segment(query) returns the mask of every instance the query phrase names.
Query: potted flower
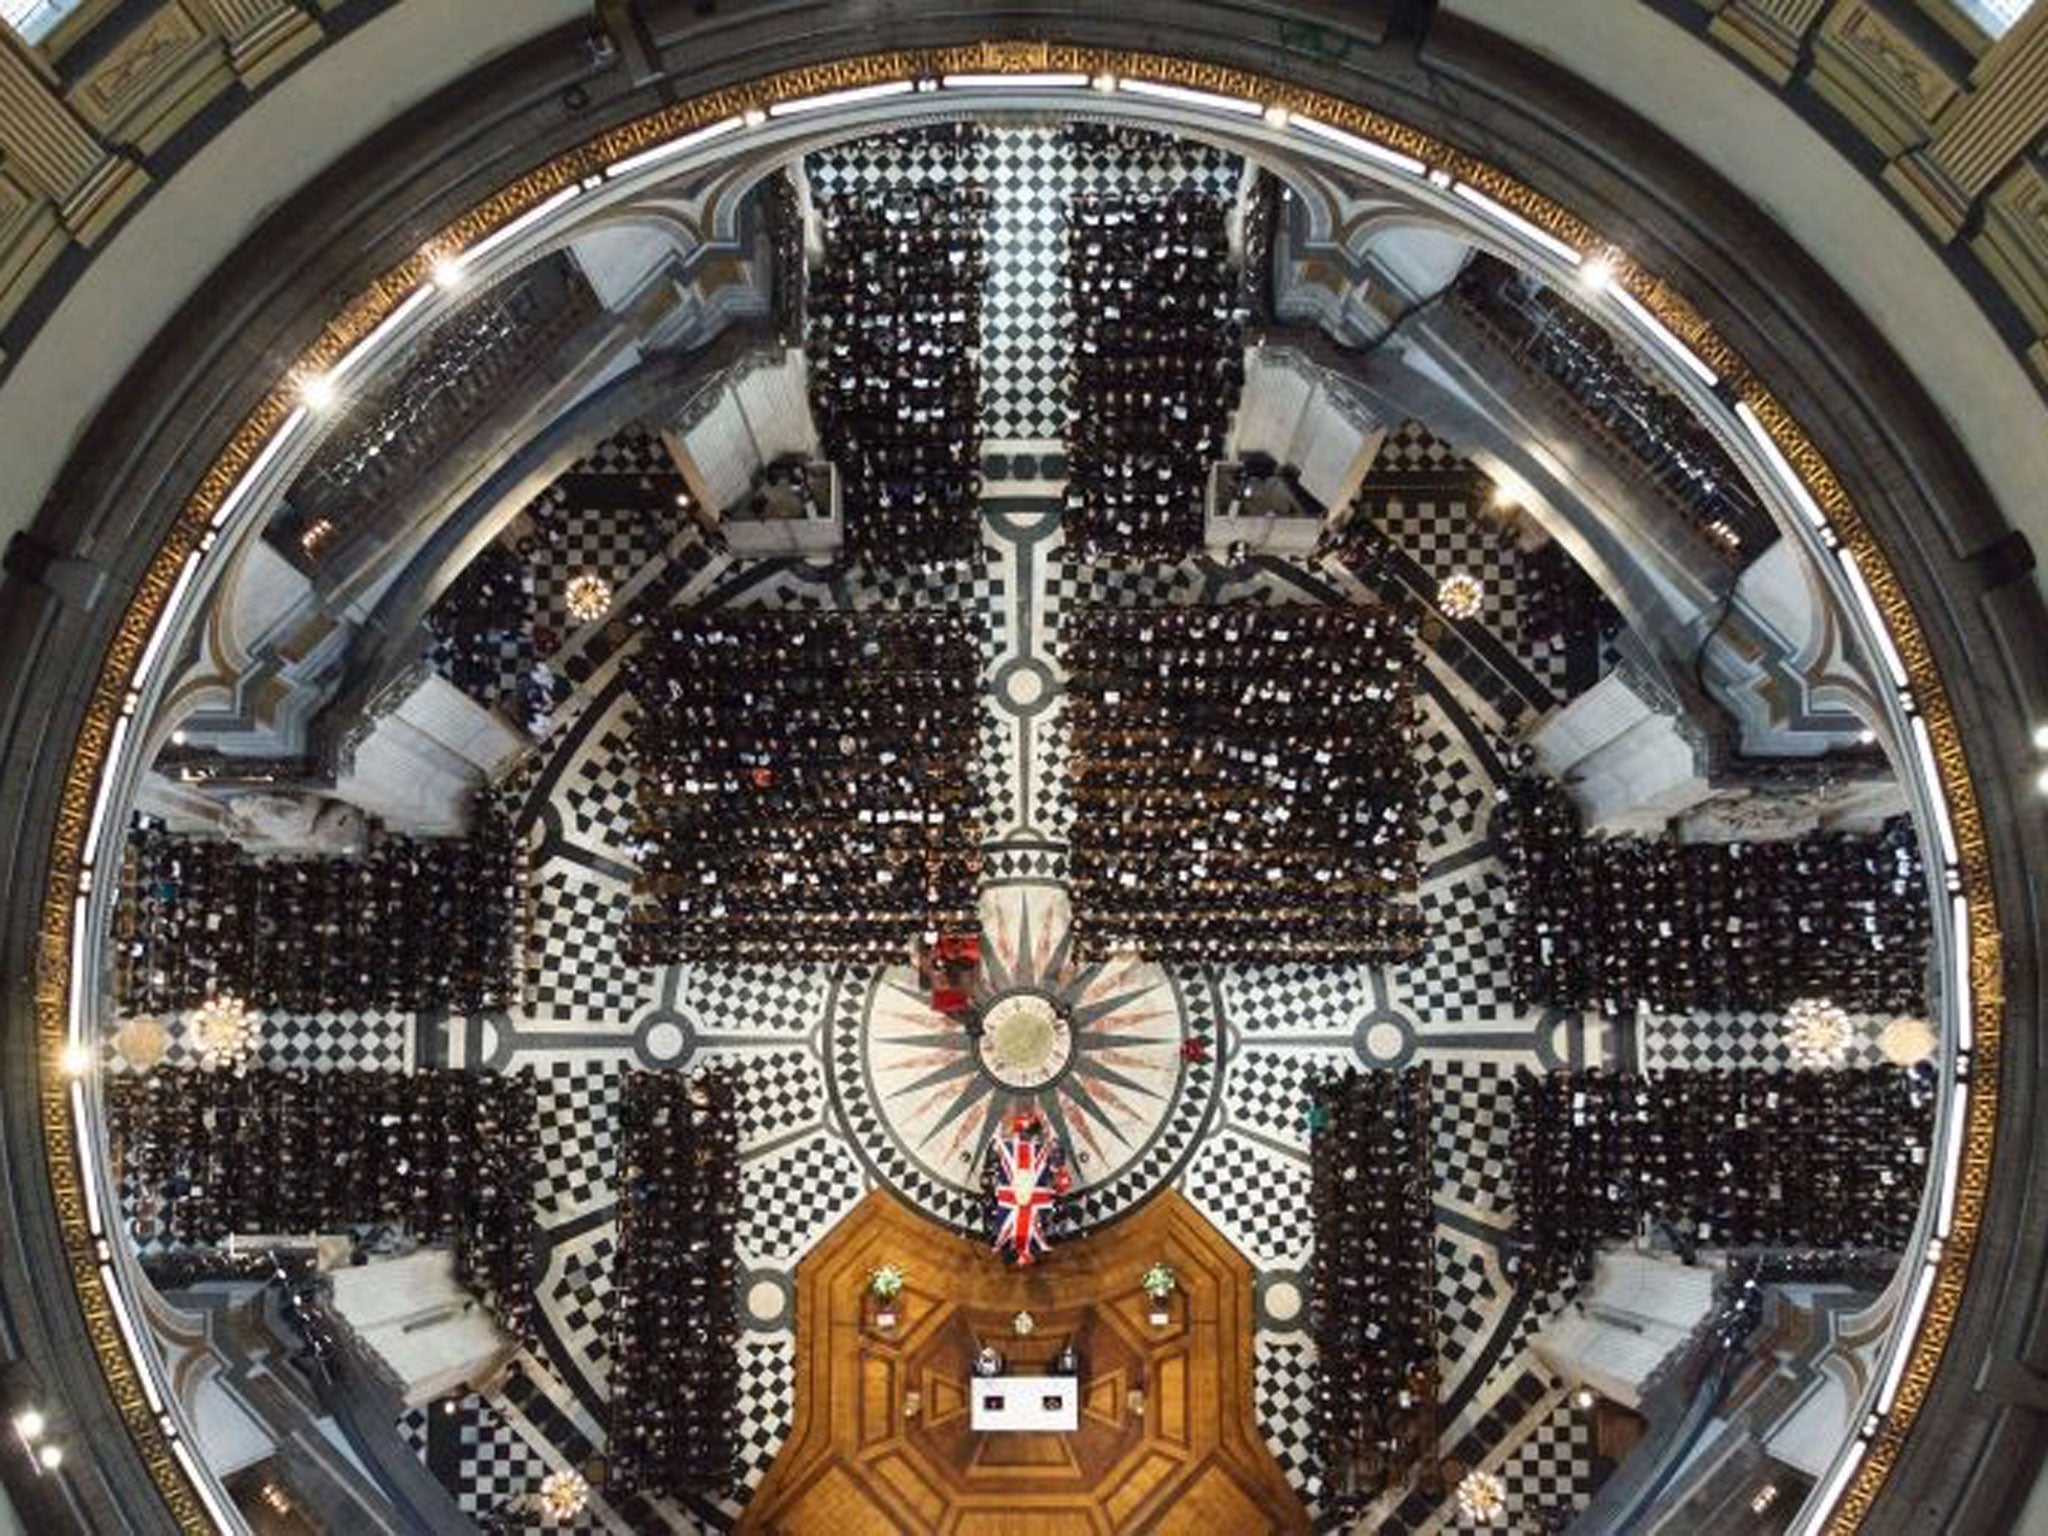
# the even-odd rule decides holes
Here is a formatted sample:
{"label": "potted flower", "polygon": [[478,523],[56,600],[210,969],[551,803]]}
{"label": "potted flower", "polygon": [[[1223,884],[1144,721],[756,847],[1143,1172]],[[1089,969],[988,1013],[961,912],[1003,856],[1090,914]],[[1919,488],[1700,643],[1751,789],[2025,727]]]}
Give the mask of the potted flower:
{"label": "potted flower", "polygon": [[1163,1262],[1155,1262],[1141,1276],[1141,1287],[1153,1303],[1149,1320],[1154,1327],[1165,1327],[1170,1320],[1167,1304],[1168,1299],[1177,1287],[1177,1277],[1173,1267]]}
{"label": "potted flower", "polygon": [[876,1326],[883,1331],[893,1329],[896,1322],[895,1299],[903,1289],[904,1277],[900,1267],[886,1263],[874,1269],[869,1276],[869,1288],[878,1303],[875,1319]]}

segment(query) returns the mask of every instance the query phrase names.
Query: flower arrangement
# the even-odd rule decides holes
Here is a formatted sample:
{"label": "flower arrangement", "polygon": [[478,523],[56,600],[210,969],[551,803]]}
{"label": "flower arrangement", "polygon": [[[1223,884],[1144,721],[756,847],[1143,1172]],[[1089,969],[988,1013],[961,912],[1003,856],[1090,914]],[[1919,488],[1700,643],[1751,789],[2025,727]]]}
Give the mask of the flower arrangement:
{"label": "flower arrangement", "polygon": [[1156,1262],[1145,1270],[1140,1281],[1141,1287],[1155,1303],[1162,1303],[1177,1288],[1177,1274],[1171,1266],[1163,1262]]}
{"label": "flower arrangement", "polygon": [[904,1274],[898,1265],[886,1263],[871,1271],[869,1277],[869,1288],[878,1300],[885,1304],[892,1302],[902,1291],[904,1284]]}

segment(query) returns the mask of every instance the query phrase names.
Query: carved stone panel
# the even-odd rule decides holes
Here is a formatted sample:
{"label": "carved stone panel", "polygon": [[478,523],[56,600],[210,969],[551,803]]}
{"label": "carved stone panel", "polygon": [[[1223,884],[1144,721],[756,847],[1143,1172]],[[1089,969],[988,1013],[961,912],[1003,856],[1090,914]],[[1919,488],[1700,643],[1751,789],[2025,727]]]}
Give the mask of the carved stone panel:
{"label": "carved stone panel", "polygon": [[1815,36],[1812,80],[1816,90],[1890,155],[1925,141],[1937,116],[1962,87],[1961,62],[1945,63],[1919,44],[1872,5],[1854,0],[1836,7],[1823,20]]}
{"label": "carved stone panel", "polygon": [[71,87],[70,100],[87,122],[111,139],[134,144],[148,153],[156,149],[233,81],[217,37],[181,4],[165,5],[132,30]]}

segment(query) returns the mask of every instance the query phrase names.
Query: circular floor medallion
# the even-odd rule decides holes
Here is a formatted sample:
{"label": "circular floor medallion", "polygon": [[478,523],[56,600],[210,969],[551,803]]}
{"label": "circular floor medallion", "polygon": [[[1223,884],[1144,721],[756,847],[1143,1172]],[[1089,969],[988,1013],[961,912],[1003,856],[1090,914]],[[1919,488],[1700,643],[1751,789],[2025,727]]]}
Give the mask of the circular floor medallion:
{"label": "circular floor medallion", "polygon": [[1037,1090],[1057,1078],[1071,1060],[1073,1045],[1070,1028],[1055,1000],[1037,992],[1019,992],[995,999],[982,1014],[979,1054],[984,1068],[1000,1086],[1027,1091]]}
{"label": "circular floor medallion", "polygon": [[957,1017],[939,1012],[907,966],[870,973],[845,989],[835,1009],[830,1056],[835,1098],[853,1144],[876,1177],[912,1205],[953,1226],[977,1228],[981,1217],[980,1159],[1002,1117],[1033,1109],[1044,1116],[1064,1145],[1075,1182],[1069,1215],[1076,1228],[1088,1228],[1130,1210],[1174,1178],[1216,1111],[1216,1066],[1184,1062],[1181,1048],[1191,1036],[1217,1033],[1216,1006],[1207,977],[1179,978],[1134,956],[1086,963],[1070,953],[1064,904],[1035,889],[1008,893],[984,919],[981,972],[971,992],[980,1011],[976,1033]]}

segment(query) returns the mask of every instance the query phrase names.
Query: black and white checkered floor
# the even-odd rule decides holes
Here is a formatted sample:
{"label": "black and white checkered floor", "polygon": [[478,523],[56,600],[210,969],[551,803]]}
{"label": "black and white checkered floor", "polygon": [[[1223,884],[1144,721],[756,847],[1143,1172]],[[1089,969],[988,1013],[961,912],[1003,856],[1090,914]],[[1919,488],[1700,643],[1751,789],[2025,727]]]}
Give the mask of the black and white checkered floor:
{"label": "black and white checkered floor", "polygon": [[[1583,1507],[1596,1483],[1589,1433],[1529,1351],[1530,1338],[1570,1297],[1515,1293],[1500,1269],[1508,1209],[1510,1086],[1516,1068],[1624,1060],[1645,1065],[1784,1064],[1764,1020],[1639,1019],[1624,1026],[1518,1010],[1508,994],[1505,893],[1487,824],[1504,743],[1562,699],[1563,667],[1513,650],[1519,544],[1483,511],[1484,483],[1413,428],[1392,435],[1369,484],[1368,506],[1424,587],[1449,568],[1479,569],[1491,599],[1479,623],[1497,644],[1442,643],[1427,650],[1419,691],[1429,949],[1406,966],[1230,966],[1168,977],[1177,1010],[1196,1010],[1220,1047],[1215,1062],[1186,1071],[1140,1155],[1082,1204],[1084,1220],[1111,1220],[1163,1186],[1178,1187],[1245,1253],[1257,1272],[1256,1405],[1267,1440],[1313,1509],[1320,1487],[1306,1437],[1312,1362],[1304,1278],[1310,1254],[1305,1080],[1323,1068],[1430,1061],[1437,1069],[1438,1283],[1447,1442],[1466,1438],[1511,1475],[1524,1514]],[[634,857],[629,827],[634,790],[619,666],[627,640],[565,688],[554,729],[513,775],[530,858],[533,933],[520,1006],[480,1019],[309,1020],[266,1045],[280,1059],[331,1065],[421,1062],[534,1073],[540,1087],[545,1166],[537,1197],[544,1238],[543,1343],[504,1385],[458,1406],[456,1430],[406,1421],[422,1455],[475,1516],[602,1447],[616,1198],[611,1184],[619,1082],[628,1066],[732,1065],[743,1084],[743,1486],[715,1505],[592,1500],[590,1529],[725,1530],[781,1445],[794,1414],[794,1266],[878,1182],[945,1221],[963,1220],[962,1192],[903,1154],[903,1130],[866,1087],[867,1021],[886,974],[832,966],[630,967],[618,948]],[[955,607],[983,618],[987,712],[981,768],[989,794],[985,922],[1054,921],[1064,909],[1061,680],[1053,641],[1072,603],[1351,602],[1370,598],[1337,566],[1279,561],[1083,564],[1065,558],[1053,501],[1023,496],[985,503],[982,559],[904,573],[859,564],[735,563],[696,549],[664,600],[693,605]],[[1433,1531],[1447,1512],[1406,1500],[1372,1511],[1358,1529]],[[631,562],[669,559],[649,544],[621,554],[620,584],[636,579]]]}
{"label": "black and white checkered floor", "polygon": [[[884,977],[825,967],[629,967],[617,945],[632,869],[632,782],[617,645],[561,685],[555,727],[512,775],[531,856],[532,941],[520,1006],[470,1020],[351,1014],[269,1022],[263,1053],[281,1065],[385,1068],[429,1062],[533,1073],[540,1087],[545,1166],[536,1197],[545,1237],[542,1348],[432,1431],[422,1414],[400,1428],[475,1518],[602,1449],[615,1197],[611,1184],[618,1085],[627,1066],[732,1064],[742,1074],[747,1218],[741,1232],[745,1486],[715,1506],[594,1499],[585,1529],[725,1529],[780,1447],[794,1412],[793,1270],[798,1260],[877,1181],[946,1221],[964,1219],[960,1193],[903,1159],[900,1129],[862,1091],[863,1018]],[[1176,1006],[1222,1043],[1215,1064],[1186,1072],[1140,1155],[1082,1199],[1083,1221],[1110,1220],[1168,1183],[1182,1190],[1245,1252],[1258,1273],[1257,1408],[1270,1445],[1312,1505],[1320,1488],[1305,1439],[1313,1359],[1306,1333],[1306,1077],[1328,1067],[1431,1061],[1438,1068],[1438,1284],[1450,1435],[1476,1437],[1538,1509],[1581,1506],[1593,1488],[1591,1448],[1528,1352],[1529,1339],[1568,1297],[1516,1295],[1503,1278],[1498,1253],[1508,1221],[1508,1089],[1516,1066],[1623,1059],[1649,1066],[1785,1064],[1769,1021],[1744,1016],[1632,1020],[1620,1029],[1518,1012],[1506,994],[1502,892],[1485,822],[1499,774],[1497,747],[1560,696],[1561,668],[1524,655],[1522,676],[1504,675],[1484,647],[1443,645],[1427,655],[1417,739],[1424,775],[1429,951],[1405,967],[1231,967],[1171,978]],[[957,607],[983,617],[988,706],[981,767],[993,807],[987,878],[992,907],[1053,913],[1063,899],[1061,680],[1052,641],[1070,603],[1350,602],[1367,596],[1337,568],[1275,561],[1081,564],[1066,560],[1049,499],[991,500],[981,560],[907,573],[852,564],[735,566],[694,546],[679,554],[604,503],[649,465],[597,460],[578,466],[593,519],[578,533],[575,498],[555,502],[569,560],[626,587],[665,567],[662,601],[707,605]],[[1394,434],[1374,471],[1372,513],[1415,567],[1418,590],[1449,568],[1478,569],[1501,605],[1477,621],[1510,648],[1518,545],[1479,510],[1485,487],[1416,428]],[[1432,1530],[1444,1512],[1401,1505],[1372,1512],[1374,1529]]]}
{"label": "black and white checkered floor", "polygon": [[[833,967],[628,967],[617,946],[633,861],[625,698],[614,656],[565,700],[560,727],[524,774],[520,822],[531,849],[533,937],[522,1006],[501,1016],[420,1025],[424,1059],[536,1074],[548,1157],[538,1197],[548,1251],[541,1289],[546,1338],[523,1372],[580,1441],[601,1446],[614,1207],[611,1173],[617,1084],[628,1065],[731,1064],[742,1075],[747,1216],[740,1235],[746,1393],[742,1439],[749,1489],[778,1450],[793,1411],[792,1271],[799,1258],[878,1180],[947,1221],[964,1216],[959,1193],[901,1156],[902,1134],[863,1089],[863,1021],[885,977]],[[1524,722],[1488,700],[1511,691],[1472,649],[1454,666],[1431,654],[1421,694],[1430,951],[1406,967],[1230,967],[1171,979],[1180,1008],[1200,1008],[1222,1048],[1214,1065],[1191,1070],[1141,1157],[1087,1208],[1089,1219],[1111,1219],[1161,1186],[1177,1186],[1245,1252],[1259,1272],[1258,1407],[1270,1442],[1308,1497],[1318,1490],[1304,1442],[1308,1386],[1305,1078],[1324,1067],[1431,1060],[1442,1070],[1438,1176],[1444,1373],[1455,1429],[1480,1422],[1507,1384],[1530,1373],[1527,1338],[1559,1299],[1517,1297],[1502,1277],[1508,1084],[1515,1066],[1604,1059],[1611,1042],[1574,1021],[1521,1014],[1506,997],[1502,894],[1486,825],[1502,742]],[[683,602],[786,607],[951,606],[983,616],[988,707],[982,767],[992,798],[988,899],[1050,913],[1062,899],[1060,676],[1052,637],[1071,603],[1346,602],[1364,597],[1337,569],[1264,560],[1233,569],[1206,560],[1083,566],[1065,559],[1052,506],[1029,497],[987,504],[982,560],[903,574],[857,564],[733,566],[713,557],[680,595]],[[1486,560],[1489,587],[1506,593],[1515,552],[1462,498],[1413,502],[1385,530],[1435,559]],[[497,1410],[479,1409],[472,1506],[502,1496],[507,1467],[566,1460],[532,1416]],[[714,1511],[635,1501],[640,1514],[678,1529],[721,1526],[738,1510],[739,1496]],[[529,1432],[526,1460],[493,1448]],[[1419,436],[1406,434],[1392,451],[1415,455]],[[1589,1459],[1573,1486],[1590,1493]]]}

